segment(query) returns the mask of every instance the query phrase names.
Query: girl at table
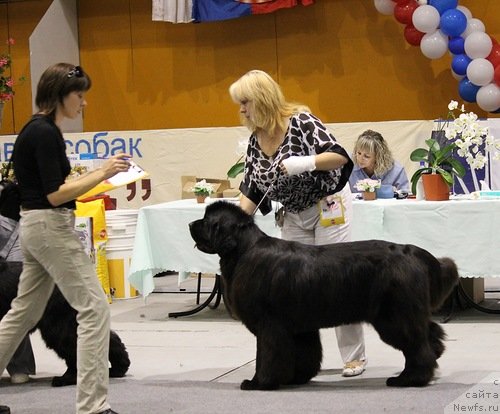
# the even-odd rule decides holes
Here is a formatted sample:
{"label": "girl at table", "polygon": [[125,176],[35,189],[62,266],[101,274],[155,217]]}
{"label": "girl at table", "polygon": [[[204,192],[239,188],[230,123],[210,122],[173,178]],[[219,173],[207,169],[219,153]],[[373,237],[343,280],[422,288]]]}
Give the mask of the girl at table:
{"label": "girl at table", "polygon": [[356,184],[359,180],[370,178],[369,179],[380,180],[382,185],[392,185],[394,190],[409,191],[409,182],[403,166],[393,158],[392,154],[386,142],[380,133],[372,130],[366,130],[358,137],[353,150],[354,167],[349,179],[349,183],[352,191],[357,193]]}
{"label": "girl at table", "polygon": [[[240,186],[241,194],[240,207],[249,214],[254,214],[257,204],[264,215],[271,211],[271,200],[279,202],[284,206],[282,238],[314,245],[318,245],[350,241],[350,223],[352,216],[352,198],[348,180],[353,164],[347,152],[339,144],[319,119],[312,114],[307,107],[286,101],[279,85],[265,72],[253,69],[231,85],[229,91],[232,100],[239,105],[241,121],[251,132],[248,146],[243,180]],[[343,376],[353,376],[361,374],[365,370],[366,360],[362,324],[335,327],[338,344],[344,364]]]}

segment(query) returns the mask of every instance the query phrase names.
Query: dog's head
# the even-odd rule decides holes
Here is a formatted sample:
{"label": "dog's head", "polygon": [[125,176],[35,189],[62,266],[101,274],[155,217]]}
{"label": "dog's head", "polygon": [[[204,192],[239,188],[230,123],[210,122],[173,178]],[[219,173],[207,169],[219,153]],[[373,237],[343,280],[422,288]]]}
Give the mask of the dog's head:
{"label": "dog's head", "polygon": [[244,212],[241,208],[231,203],[223,201],[219,201],[207,206],[204,217],[189,224],[190,232],[193,239],[196,243],[196,247],[201,251],[210,254],[218,254],[222,256],[228,253],[236,248],[240,239],[240,235],[242,230],[254,224],[253,217]]}

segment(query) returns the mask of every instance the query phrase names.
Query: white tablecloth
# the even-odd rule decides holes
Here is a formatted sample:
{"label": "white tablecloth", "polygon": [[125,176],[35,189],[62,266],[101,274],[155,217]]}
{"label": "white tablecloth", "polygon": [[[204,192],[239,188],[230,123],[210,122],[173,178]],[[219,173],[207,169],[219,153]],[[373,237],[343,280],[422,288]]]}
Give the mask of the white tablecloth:
{"label": "white tablecloth", "polygon": [[[389,199],[370,201],[354,201],[353,240],[381,239],[401,243],[411,243],[426,249],[438,257],[451,257],[456,261],[461,277],[500,277],[500,200],[453,200],[439,202]],[[194,248],[194,242],[190,235],[188,225],[191,221],[202,218],[206,204],[197,204],[193,198],[144,207],[139,210],[138,219],[129,277],[130,283],[146,296],[154,290],[154,275],[163,271],[179,271],[181,276],[187,272],[219,273],[219,256],[202,253]],[[268,216],[256,215],[256,222],[262,230],[271,236],[280,237],[279,229],[274,224],[274,216],[271,212]]]}

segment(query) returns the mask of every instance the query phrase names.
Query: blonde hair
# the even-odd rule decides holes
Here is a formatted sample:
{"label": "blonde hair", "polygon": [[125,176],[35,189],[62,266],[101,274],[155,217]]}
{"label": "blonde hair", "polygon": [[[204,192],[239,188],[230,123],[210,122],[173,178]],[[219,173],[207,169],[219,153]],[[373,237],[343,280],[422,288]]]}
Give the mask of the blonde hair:
{"label": "blonde hair", "polygon": [[259,130],[272,134],[279,129],[286,130],[288,125],[286,119],[292,115],[301,112],[310,112],[309,108],[305,105],[289,102],[287,102],[278,83],[269,75],[265,72],[260,70],[251,70],[236,81],[229,87],[229,94],[234,102],[240,104],[245,101],[249,101],[251,112],[250,120],[240,113],[241,123],[247,127],[250,131],[255,132]]}
{"label": "blonde hair", "polygon": [[355,144],[353,152],[353,159],[356,160],[356,153],[360,151],[375,155],[374,156],[375,161],[374,166],[374,171],[375,175],[380,176],[390,169],[394,164],[394,160],[391,152],[386,142],[380,133],[372,130],[365,130],[358,138]]}

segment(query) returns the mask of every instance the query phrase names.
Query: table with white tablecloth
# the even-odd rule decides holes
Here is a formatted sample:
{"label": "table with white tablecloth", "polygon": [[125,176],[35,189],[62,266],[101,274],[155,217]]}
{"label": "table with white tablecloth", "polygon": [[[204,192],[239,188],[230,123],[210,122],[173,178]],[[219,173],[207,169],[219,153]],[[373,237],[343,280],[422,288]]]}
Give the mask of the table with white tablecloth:
{"label": "table with white tablecloth", "polygon": [[[500,200],[474,200],[426,201],[387,199],[371,201],[353,201],[354,213],[352,231],[353,240],[379,239],[401,243],[411,243],[426,249],[438,257],[451,257],[456,261],[461,277],[476,278],[500,277]],[[203,216],[206,204],[197,204],[193,198],[143,207],[139,211],[129,276],[130,283],[146,297],[154,290],[154,276],[164,271],[179,271],[180,279],[188,272],[219,273],[219,257],[201,252],[194,248],[194,243],[189,232],[188,224]],[[274,223],[274,214],[263,216],[257,213],[255,219],[260,228],[269,235],[279,237],[280,232]]]}

